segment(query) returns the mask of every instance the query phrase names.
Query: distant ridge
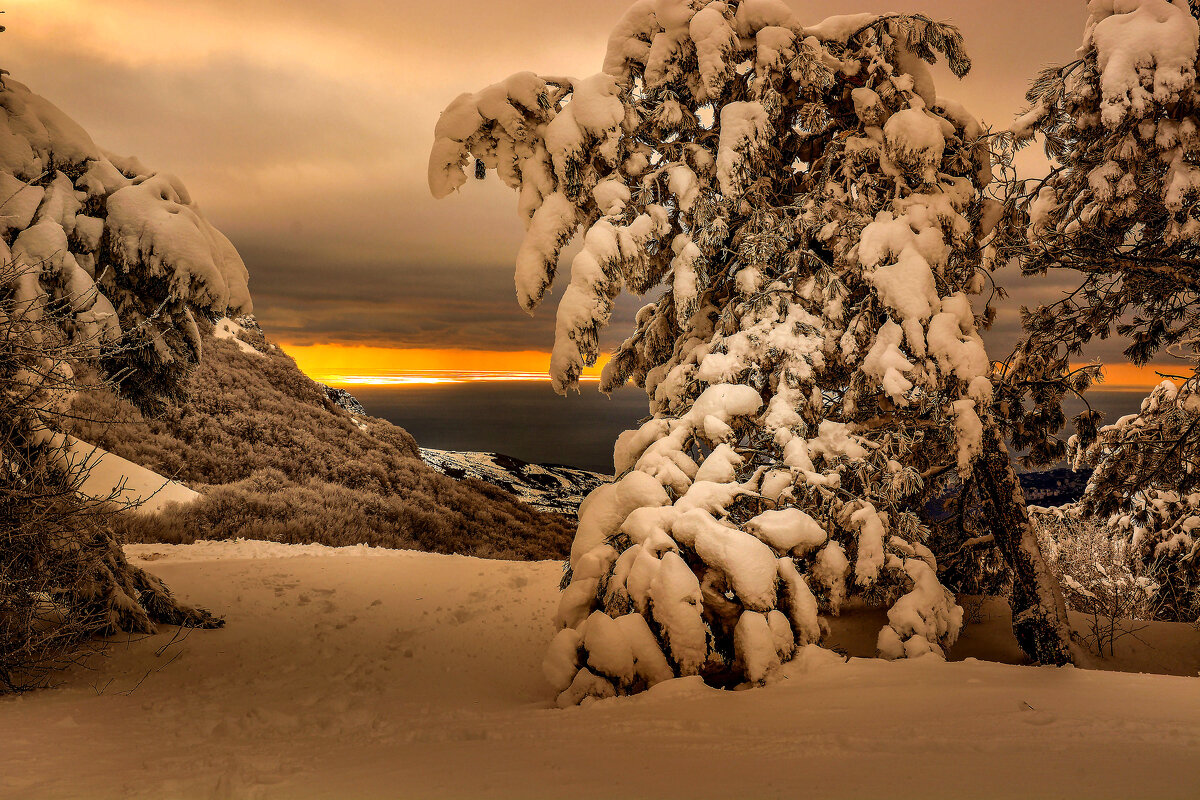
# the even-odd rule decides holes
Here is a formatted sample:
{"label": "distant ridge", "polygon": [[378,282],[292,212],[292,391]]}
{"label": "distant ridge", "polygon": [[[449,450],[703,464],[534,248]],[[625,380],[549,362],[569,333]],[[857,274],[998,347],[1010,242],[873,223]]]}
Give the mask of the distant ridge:
{"label": "distant ridge", "polygon": [[478,452],[462,452],[420,448],[422,458],[437,471],[455,478],[474,478],[496,486],[509,492],[537,510],[559,514],[574,515],[585,496],[597,487],[612,480],[612,476],[561,465],[545,464],[534,464],[502,454]]}
{"label": "distant ridge", "polygon": [[[571,516],[575,515],[582,500],[595,488],[612,480],[611,475],[559,464],[533,463],[500,453],[419,448],[420,456],[433,469],[455,479],[476,479],[505,490],[533,508],[544,512]],[[1090,470],[1073,471],[1066,467],[1021,473],[1018,477],[1030,505],[1049,507],[1071,503],[1080,499],[1091,474]],[[326,397],[337,406],[363,417],[367,413],[353,394],[343,388],[324,386]],[[934,519],[941,520],[949,514],[950,500],[958,495],[956,490],[930,504],[930,511]]]}

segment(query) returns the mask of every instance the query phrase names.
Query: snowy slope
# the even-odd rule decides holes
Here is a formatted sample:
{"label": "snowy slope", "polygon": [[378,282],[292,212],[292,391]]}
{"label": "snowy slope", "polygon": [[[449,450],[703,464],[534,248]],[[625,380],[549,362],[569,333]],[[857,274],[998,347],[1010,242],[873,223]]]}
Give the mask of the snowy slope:
{"label": "snowy slope", "polygon": [[[1000,797],[1196,797],[1200,789],[1194,758],[1200,743],[1200,680],[1190,677],[1025,667],[971,660],[944,664],[927,658],[895,663],[808,653],[765,690],[720,693],[689,679],[670,681],[641,696],[609,700],[563,711],[554,709],[539,667],[557,598],[558,564],[493,561],[410,552],[287,546],[258,542],[131,546],[130,553],[185,597],[225,613],[229,624],[223,631],[195,631],[172,641],[173,631],[119,644],[90,671],[74,670],[57,689],[0,700],[0,798],[403,798]],[[1195,673],[1200,667],[1200,635],[1188,626],[1158,624],[1140,634],[1149,644],[1125,653],[1125,668]],[[954,656],[1016,657],[1003,609],[989,606],[987,623],[969,627]],[[878,618],[850,614],[837,621],[839,642],[852,654]]]}
{"label": "snowy slope", "polygon": [[504,489],[537,510],[554,513],[574,515],[585,496],[598,486],[611,480],[611,476],[566,466],[533,464],[506,455],[493,453],[449,451],[421,448],[421,455],[427,464],[443,474],[459,479],[466,477],[475,478]]}
{"label": "snowy slope", "polygon": [[85,467],[88,472],[80,487],[82,494],[95,499],[113,498],[116,502],[134,507],[141,511],[154,513],[161,510],[169,503],[188,504],[197,499],[199,494],[181,483],[169,479],[153,471],[73,437],[67,437],[69,458],[73,464]]}
{"label": "snowy slope", "polygon": [[[217,339],[232,341],[241,352],[258,357],[264,356],[264,354],[247,342],[237,336],[246,332],[247,328],[237,322],[226,317],[216,321],[213,326],[213,336]],[[255,332],[261,334],[261,329],[256,329],[258,324],[254,323]],[[248,318],[253,320],[253,316]]]}

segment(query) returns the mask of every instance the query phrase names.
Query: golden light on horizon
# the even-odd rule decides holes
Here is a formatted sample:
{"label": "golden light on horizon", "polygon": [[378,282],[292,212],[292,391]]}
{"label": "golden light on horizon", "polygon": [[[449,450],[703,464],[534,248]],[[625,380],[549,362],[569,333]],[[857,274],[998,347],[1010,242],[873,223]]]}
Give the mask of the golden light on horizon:
{"label": "golden light on horizon", "polygon": [[[396,348],[365,345],[324,344],[316,345],[293,345],[284,343],[283,347],[305,374],[323,383],[341,386],[390,386],[395,387],[441,385],[469,382],[516,381],[548,381],[549,353],[541,351],[495,351],[460,349]],[[1116,392],[1147,392],[1166,378],[1162,375],[1176,375],[1183,371],[1179,364],[1151,364],[1141,367],[1126,363],[1104,364],[1105,380],[1093,390]],[[581,381],[596,381],[609,356],[605,353],[595,367],[586,369]]]}
{"label": "golden light on horizon", "polygon": [[[1129,363],[1103,364],[1104,380],[1092,389],[1102,391],[1123,391],[1148,393],[1150,389],[1167,379],[1164,375],[1173,376],[1189,372],[1183,364],[1149,364],[1139,367]],[[1085,364],[1072,364],[1073,369]],[[1179,379],[1171,378],[1176,383],[1181,383]]]}
{"label": "golden light on horizon", "polygon": [[[332,385],[347,386],[408,386],[445,384],[472,381],[548,381],[549,353],[540,351],[494,351],[459,349],[392,348],[366,345],[323,344],[319,345],[292,345],[284,343],[282,348],[296,360],[300,369],[315,380]],[[604,354],[595,367],[586,369],[581,381],[598,381],[600,371],[609,358]]]}
{"label": "golden light on horizon", "polygon": [[[510,381],[547,381],[550,354],[542,351],[495,351],[460,349],[396,348],[365,345],[324,344],[316,345],[295,345],[284,343],[283,347],[305,374],[323,383],[341,386],[423,386],[473,382]],[[1151,364],[1141,367],[1126,363],[1104,364],[1105,380],[1093,390],[1116,392],[1147,392],[1166,378],[1162,375],[1177,375],[1183,370],[1179,364]],[[596,381],[609,356],[605,353],[595,367],[586,369],[581,381]]]}

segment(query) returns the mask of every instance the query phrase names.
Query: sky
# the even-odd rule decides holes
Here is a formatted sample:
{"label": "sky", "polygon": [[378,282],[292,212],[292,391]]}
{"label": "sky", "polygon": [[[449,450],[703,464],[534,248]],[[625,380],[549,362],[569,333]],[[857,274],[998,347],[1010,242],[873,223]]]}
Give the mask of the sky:
{"label": "sky", "polygon": [[[518,70],[582,76],[599,70],[608,33],[630,0],[463,0],[441,3],[406,0],[195,0],[183,4],[144,0],[11,0],[5,5],[4,68],[80,122],[102,147],[180,176],[210,219],[234,241],[249,268],[258,321],[310,371],[324,374],[422,369],[544,371],[552,339],[555,299],[550,297],[532,319],[516,305],[511,267],[522,234],[514,194],[495,180],[469,183],[458,195],[436,202],[426,189],[426,160],[438,112],[460,92],[477,90]],[[1025,85],[1041,66],[1070,60],[1081,38],[1085,5],[1071,0],[1012,0],[1002,3],[954,0],[789,0],[802,22],[850,12],[912,11],[960,25],[976,67],[963,82],[939,69],[939,92],[963,102],[984,120],[1001,127],[1022,107]],[[1060,279],[1023,280],[1006,272],[1001,278],[1014,295],[986,340],[992,357],[1003,357],[1016,341],[1018,304],[1050,300],[1067,285]],[[601,345],[611,349],[628,334],[640,299],[624,298]],[[1120,344],[1106,343],[1088,355],[1118,361]]]}

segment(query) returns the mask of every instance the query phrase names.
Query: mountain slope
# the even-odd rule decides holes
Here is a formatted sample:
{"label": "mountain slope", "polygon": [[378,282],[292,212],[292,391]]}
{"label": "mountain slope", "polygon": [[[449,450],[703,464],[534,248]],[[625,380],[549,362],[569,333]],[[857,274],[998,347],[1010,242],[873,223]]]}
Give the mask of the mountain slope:
{"label": "mountain slope", "polygon": [[503,490],[471,478],[459,482],[424,465],[411,435],[387,421],[350,413],[329,399],[324,388],[304,375],[289,356],[269,341],[251,320],[244,326],[199,321],[205,356],[187,383],[188,399],[168,407],[160,418],[147,420],[130,404],[103,390],[77,396],[70,434],[200,491],[203,497],[187,507],[127,517],[120,523],[131,540],[188,542],[203,538],[255,538],[297,543],[365,544],[522,559],[562,557],[568,550],[574,526],[566,517],[535,511]]}

